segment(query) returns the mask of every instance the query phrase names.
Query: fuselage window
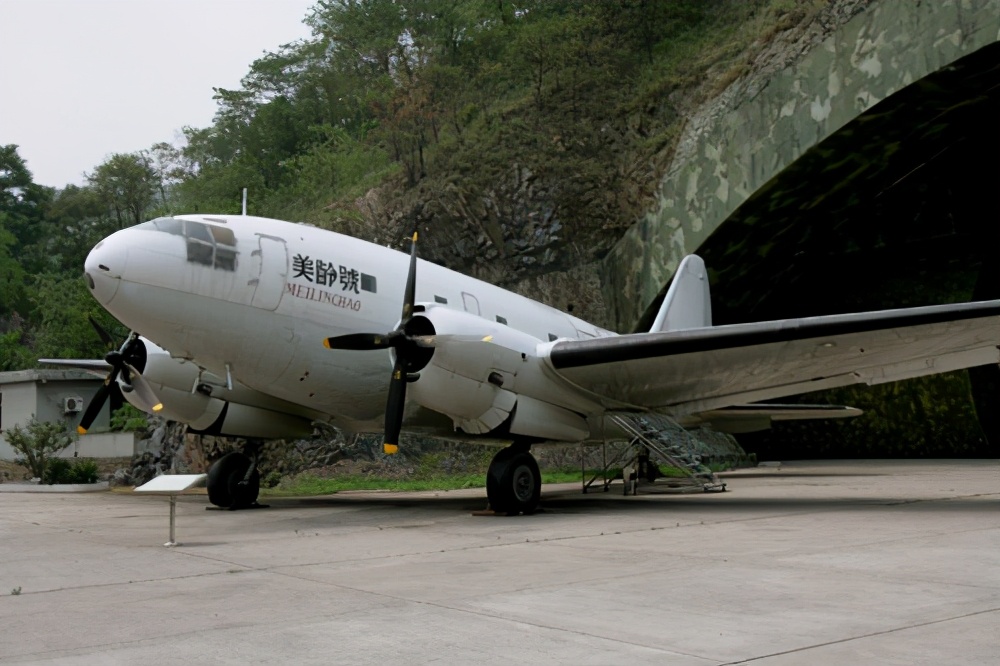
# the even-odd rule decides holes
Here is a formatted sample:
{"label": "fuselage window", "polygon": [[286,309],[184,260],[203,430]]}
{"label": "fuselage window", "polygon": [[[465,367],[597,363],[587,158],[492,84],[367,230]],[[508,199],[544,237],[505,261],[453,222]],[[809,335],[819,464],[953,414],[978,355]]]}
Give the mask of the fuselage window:
{"label": "fuselage window", "polygon": [[548,335],[548,340],[551,341],[556,341],[558,338],[559,337],[555,335],[550,333]]}
{"label": "fuselage window", "polygon": [[498,315],[496,315],[496,321],[504,325],[507,325],[508,323],[506,318],[502,316]]}
{"label": "fuselage window", "polygon": [[368,291],[373,293],[377,293],[377,284],[376,277],[368,274],[361,273],[360,284],[362,290]]}
{"label": "fuselage window", "polygon": [[437,295],[435,295],[434,299],[436,303],[443,304],[447,304],[448,302],[447,298],[442,297]]}

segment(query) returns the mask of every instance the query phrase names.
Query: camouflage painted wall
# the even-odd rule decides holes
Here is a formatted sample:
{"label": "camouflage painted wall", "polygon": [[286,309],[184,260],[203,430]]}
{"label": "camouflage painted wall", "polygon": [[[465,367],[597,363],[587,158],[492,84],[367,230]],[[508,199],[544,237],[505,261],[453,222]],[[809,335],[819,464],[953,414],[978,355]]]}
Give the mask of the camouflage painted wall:
{"label": "camouflage painted wall", "polygon": [[604,260],[602,285],[611,321],[619,331],[630,331],[662,292],[683,256],[696,250],[732,213],[756,191],[803,154],[879,102],[912,83],[985,46],[1000,41],[1000,0],[882,0],[858,3],[844,2],[860,11],[790,65],[775,74],[760,71],[737,81],[689,120],[671,166],[659,190],[659,204],[629,230]]}

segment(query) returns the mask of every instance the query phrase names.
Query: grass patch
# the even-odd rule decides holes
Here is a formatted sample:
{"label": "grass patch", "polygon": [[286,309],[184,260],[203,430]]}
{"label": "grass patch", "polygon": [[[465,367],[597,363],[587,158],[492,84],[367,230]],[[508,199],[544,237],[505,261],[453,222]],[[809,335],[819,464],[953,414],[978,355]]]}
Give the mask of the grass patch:
{"label": "grass patch", "polygon": [[[394,479],[363,475],[347,475],[331,478],[323,478],[307,473],[282,480],[275,488],[261,488],[261,497],[288,497],[326,495],[344,491],[369,490],[400,491],[430,491],[453,490],[485,487],[485,473],[444,475],[430,477]],[[542,480],[544,484],[565,483],[578,483],[582,480],[580,468],[542,470]],[[687,476],[682,470],[660,465],[661,475],[666,478],[678,478]],[[621,468],[608,470],[608,478],[621,477]],[[600,474],[600,470],[588,469],[586,473],[587,480]],[[713,471],[722,471],[726,467],[722,465],[712,465]]]}
{"label": "grass patch", "polygon": [[322,478],[308,474],[302,474],[289,479],[285,479],[274,488],[261,490],[261,496],[274,497],[325,495],[343,491],[364,490],[417,491],[436,490],[452,490],[485,486],[485,477],[481,475],[459,475],[430,478],[392,479],[355,475],[333,478]]}

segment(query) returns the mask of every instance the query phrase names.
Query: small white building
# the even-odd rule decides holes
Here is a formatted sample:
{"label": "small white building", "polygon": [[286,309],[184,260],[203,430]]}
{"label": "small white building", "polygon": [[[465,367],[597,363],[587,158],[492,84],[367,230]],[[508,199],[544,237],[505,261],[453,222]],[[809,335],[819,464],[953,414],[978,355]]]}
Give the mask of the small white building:
{"label": "small white building", "polygon": [[[87,406],[102,385],[102,379],[81,370],[24,370],[0,373],[0,460],[13,460],[17,454],[6,442],[4,432],[16,425],[24,426],[33,416],[39,421],[65,422],[69,430],[75,431]],[[110,400],[104,406],[87,435],[83,435],[59,455],[63,457],[88,457],[93,458],[132,457],[135,447],[135,438],[132,433],[108,432]]]}

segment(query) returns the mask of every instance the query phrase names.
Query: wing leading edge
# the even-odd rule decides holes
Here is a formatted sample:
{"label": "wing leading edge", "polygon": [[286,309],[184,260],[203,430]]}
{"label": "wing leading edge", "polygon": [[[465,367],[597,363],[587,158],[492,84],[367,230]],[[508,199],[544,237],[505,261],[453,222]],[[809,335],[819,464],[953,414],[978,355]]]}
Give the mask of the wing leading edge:
{"label": "wing leading edge", "polygon": [[620,407],[622,403],[639,408],[656,408],[683,415],[856,383],[875,384],[1000,362],[1000,300],[775,321],[554,343],[548,353],[548,361],[559,376],[593,395],[609,408]]}

